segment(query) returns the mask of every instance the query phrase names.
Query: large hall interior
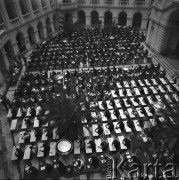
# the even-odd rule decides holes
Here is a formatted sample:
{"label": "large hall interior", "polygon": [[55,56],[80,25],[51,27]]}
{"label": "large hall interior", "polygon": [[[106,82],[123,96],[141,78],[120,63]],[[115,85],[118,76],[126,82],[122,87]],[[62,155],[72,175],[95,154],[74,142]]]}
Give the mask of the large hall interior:
{"label": "large hall interior", "polygon": [[176,179],[179,174],[179,30],[179,0],[0,0],[0,179],[29,179],[68,180],[129,179]]}

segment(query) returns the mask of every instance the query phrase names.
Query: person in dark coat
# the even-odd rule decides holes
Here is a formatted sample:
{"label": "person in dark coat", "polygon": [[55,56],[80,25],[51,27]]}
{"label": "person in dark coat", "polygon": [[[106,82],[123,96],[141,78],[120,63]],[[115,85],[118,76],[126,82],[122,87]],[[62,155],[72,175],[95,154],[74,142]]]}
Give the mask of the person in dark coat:
{"label": "person in dark coat", "polygon": [[112,143],[112,144],[116,149],[116,151],[118,151],[122,148],[120,146],[120,142],[119,141],[115,139]]}
{"label": "person in dark coat", "polygon": [[104,134],[103,133],[103,129],[99,124],[98,126],[95,130],[95,132],[99,134],[100,135]]}

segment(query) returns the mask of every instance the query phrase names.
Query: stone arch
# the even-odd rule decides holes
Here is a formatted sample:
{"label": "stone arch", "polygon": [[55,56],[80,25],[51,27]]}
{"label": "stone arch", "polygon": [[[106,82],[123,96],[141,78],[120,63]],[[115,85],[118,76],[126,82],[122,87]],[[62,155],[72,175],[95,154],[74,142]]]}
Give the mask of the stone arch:
{"label": "stone arch", "polygon": [[93,25],[97,25],[99,22],[99,15],[97,11],[92,11],[91,14],[91,23],[92,27]]}
{"label": "stone arch", "polygon": [[78,11],[78,20],[79,24],[85,25],[86,23],[86,16],[84,11],[83,10],[79,10],[81,11]]}
{"label": "stone arch", "polygon": [[26,49],[26,47],[23,33],[21,32],[19,32],[18,34],[17,32],[16,39],[19,50],[19,52],[24,52]]}
{"label": "stone arch", "polygon": [[139,12],[135,13],[133,16],[132,27],[134,27],[138,29],[140,29],[142,22],[142,14]]}
{"label": "stone arch", "polygon": [[124,26],[126,26],[127,22],[127,13],[125,12],[120,12],[118,16],[118,21],[119,25]]}
{"label": "stone arch", "polygon": [[112,21],[113,16],[111,12],[110,11],[106,11],[104,14],[104,27],[112,27],[112,23],[113,19]]}

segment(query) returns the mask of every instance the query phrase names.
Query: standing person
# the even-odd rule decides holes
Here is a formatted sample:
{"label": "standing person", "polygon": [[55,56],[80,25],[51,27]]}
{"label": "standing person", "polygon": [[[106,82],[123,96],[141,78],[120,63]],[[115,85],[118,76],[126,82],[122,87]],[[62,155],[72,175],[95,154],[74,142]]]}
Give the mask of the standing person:
{"label": "standing person", "polygon": [[3,95],[0,99],[0,101],[3,106],[6,110],[8,112],[7,100],[5,95]]}

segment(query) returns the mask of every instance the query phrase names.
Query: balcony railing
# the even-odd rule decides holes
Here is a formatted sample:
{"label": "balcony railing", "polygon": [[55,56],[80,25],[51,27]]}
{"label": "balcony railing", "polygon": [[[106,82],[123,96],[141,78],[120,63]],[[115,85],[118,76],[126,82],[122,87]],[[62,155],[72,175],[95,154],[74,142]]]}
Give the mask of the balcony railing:
{"label": "balcony railing", "polygon": [[91,0],[90,4],[93,5],[98,5],[99,3],[99,1],[97,0]]}
{"label": "balcony railing", "polygon": [[5,40],[6,36],[6,31],[4,30],[0,30],[0,44]]}
{"label": "balcony railing", "polygon": [[0,30],[5,30],[6,28],[4,23],[1,23],[0,26]]}
{"label": "balcony railing", "polygon": [[12,20],[10,20],[11,25],[14,27],[15,27],[19,24],[19,20],[20,19],[16,18]]}
{"label": "balcony railing", "polygon": [[123,0],[119,2],[119,6],[128,6],[129,4],[129,0]]}
{"label": "balcony railing", "polygon": [[136,0],[134,3],[135,6],[144,6],[145,5],[145,1],[143,0]]}
{"label": "balcony railing", "polygon": [[72,9],[77,8],[77,3],[75,2],[71,2],[67,3],[60,3],[60,9],[63,10]]}
{"label": "balcony railing", "polygon": [[26,21],[30,19],[30,13],[26,13],[28,14],[23,15],[23,19]]}
{"label": "balcony railing", "polygon": [[37,9],[32,12],[36,15],[34,16],[38,16],[40,13],[40,9]]}
{"label": "balcony railing", "polygon": [[114,5],[114,1],[112,0],[106,0],[105,3],[105,5],[109,6],[113,6]]}

